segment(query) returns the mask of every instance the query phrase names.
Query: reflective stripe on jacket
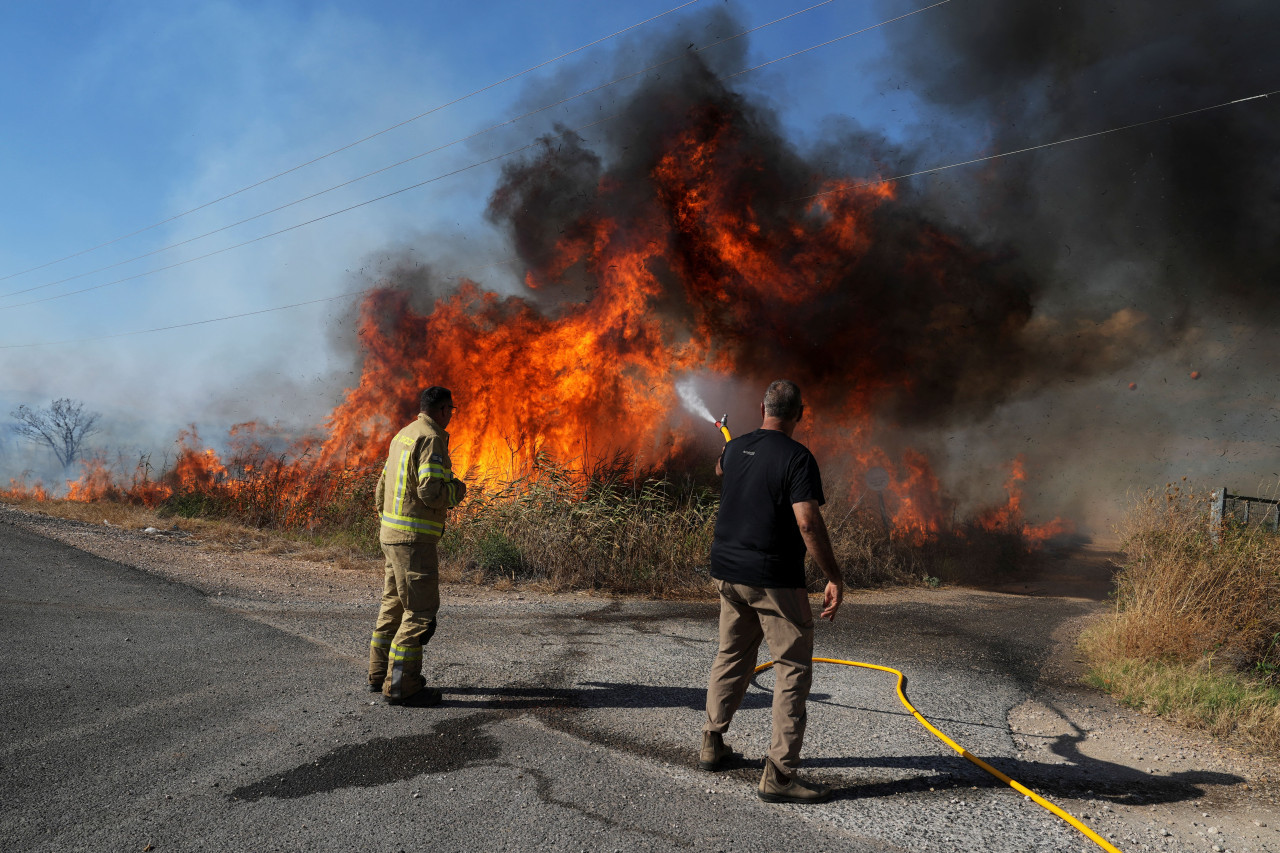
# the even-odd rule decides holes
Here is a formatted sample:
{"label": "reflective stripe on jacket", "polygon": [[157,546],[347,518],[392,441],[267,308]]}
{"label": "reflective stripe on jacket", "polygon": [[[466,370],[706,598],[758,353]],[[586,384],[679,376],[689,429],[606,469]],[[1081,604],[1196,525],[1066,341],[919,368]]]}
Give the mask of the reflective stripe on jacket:
{"label": "reflective stripe on jacket", "polygon": [[385,544],[400,544],[438,539],[444,532],[447,510],[457,505],[466,495],[465,483],[454,477],[448,453],[448,433],[424,413],[399,432],[391,441],[387,460],[377,487],[375,498],[380,510],[380,541]]}

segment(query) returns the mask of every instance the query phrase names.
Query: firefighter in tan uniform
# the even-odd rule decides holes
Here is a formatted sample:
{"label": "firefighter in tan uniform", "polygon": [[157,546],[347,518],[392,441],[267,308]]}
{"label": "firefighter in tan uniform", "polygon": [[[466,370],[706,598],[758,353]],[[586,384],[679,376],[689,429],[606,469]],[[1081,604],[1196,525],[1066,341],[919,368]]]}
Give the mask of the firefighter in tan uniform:
{"label": "firefighter in tan uniform", "polygon": [[384,589],[379,615],[372,635],[369,670],[369,691],[381,691],[388,705],[431,706],[441,701],[441,690],[427,687],[421,671],[423,648],[434,634],[439,601],[437,544],[444,531],[447,510],[458,505],[466,495],[465,482],[454,477],[448,452],[448,434],[445,430],[455,409],[449,389],[434,385],[420,394],[420,415],[392,439],[387,460],[375,492],[380,514],[380,542],[386,559]]}

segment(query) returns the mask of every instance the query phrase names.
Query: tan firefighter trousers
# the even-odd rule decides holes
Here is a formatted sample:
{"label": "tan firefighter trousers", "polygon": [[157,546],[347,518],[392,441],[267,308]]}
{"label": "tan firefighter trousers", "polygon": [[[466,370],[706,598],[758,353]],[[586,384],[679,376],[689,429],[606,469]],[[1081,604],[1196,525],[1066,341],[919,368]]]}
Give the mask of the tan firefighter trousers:
{"label": "tan firefighter trousers", "polygon": [[381,544],[386,559],[384,589],[380,610],[372,637],[370,651],[369,682],[381,686],[385,697],[402,700],[420,691],[426,685],[421,673],[423,648],[434,634],[439,603],[439,586],[437,544],[432,541],[404,544]]}
{"label": "tan firefighter trousers", "polygon": [[772,707],[772,730],[768,757],[780,771],[789,775],[797,769],[806,726],[806,701],[811,687],[814,626],[811,606],[805,588],[781,589],[752,587],[714,580],[720,592],[719,650],[711,671],[707,696],[707,718],[703,731],[725,733],[742,700],[753,673],[761,640],[765,640],[775,663],[773,669],[775,680]]}

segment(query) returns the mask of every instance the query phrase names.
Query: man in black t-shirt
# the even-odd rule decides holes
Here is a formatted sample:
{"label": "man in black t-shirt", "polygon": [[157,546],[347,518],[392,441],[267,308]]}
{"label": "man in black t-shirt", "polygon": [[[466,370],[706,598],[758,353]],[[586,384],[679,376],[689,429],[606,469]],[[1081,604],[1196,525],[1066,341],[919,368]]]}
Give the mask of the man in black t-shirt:
{"label": "man in black t-shirt", "polygon": [[811,686],[814,624],[805,581],[804,562],[807,550],[827,578],[821,617],[833,620],[842,600],[843,582],[819,508],[825,502],[818,465],[808,449],[791,437],[804,412],[799,387],[785,379],[770,384],[761,407],[762,428],[727,442],[716,468],[724,483],[711,553],[711,574],[720,592],[719,650],[712,668],[707,697],[707,715],[699,761],[701,769],[716,770],[734,755],[722,738],[740,704],[755,667],[760,640],[766,640],[775,663],[772,736],[757,796],[768,802],[820,802],[831,794],[827,786],[802,780],[796,775],[806,722],[806,701]]}

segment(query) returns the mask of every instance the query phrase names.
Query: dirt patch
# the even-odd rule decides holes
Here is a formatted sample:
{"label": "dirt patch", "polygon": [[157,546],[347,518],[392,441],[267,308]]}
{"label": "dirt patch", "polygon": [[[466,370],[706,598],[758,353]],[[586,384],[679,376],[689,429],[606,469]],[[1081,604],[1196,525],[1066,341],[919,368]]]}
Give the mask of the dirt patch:
{"label": "dirt patch", "polygon": [[991,590],[1015,595],[1046,596],[1069,598],[1081,598],[1098,602],[1110,601],[1114,576],[1123,555],[1106,545],[1084,545],[1080,549],[1047,554],[1037,568],[1026,577],[1014,582],[990,587]]}

